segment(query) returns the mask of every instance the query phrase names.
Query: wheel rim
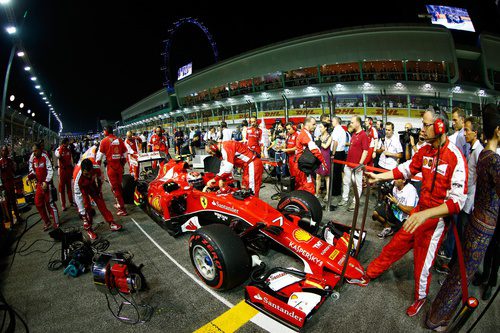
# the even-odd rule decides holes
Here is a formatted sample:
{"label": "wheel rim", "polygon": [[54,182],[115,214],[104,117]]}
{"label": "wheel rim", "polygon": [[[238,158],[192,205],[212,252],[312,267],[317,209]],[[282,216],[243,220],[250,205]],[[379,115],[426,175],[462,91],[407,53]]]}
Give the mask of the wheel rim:
{"label": "wheel rim", "polygon": [[216,275],[216,269],[211,256],[209,252],[203,247],[197,244],[193,249],[193,258],[197,271],[201,274],[204,279],[209,280],[213,280]]}
{"label": "wheel rim", "polygon": [[294,204],[287,204],[289,205],[285,206],[283,210],[286,212],[294,214],[301,217],[311,217],[311,215],[309,211],[305,210],[298,206]]}

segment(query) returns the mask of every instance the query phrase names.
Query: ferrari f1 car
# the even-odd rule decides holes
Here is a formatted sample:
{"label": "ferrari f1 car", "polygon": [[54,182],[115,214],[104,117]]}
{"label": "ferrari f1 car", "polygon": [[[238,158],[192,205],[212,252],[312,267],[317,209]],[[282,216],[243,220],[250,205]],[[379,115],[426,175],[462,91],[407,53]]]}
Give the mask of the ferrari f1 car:
{"label": "ferrari f1 car", "polygon": [[[346,282],[355,284],[361,281],[365,273],[359,262],[348,254],[349,234],[337,230],[330,222],[320,233],[321,237],[316,236],[322,217],[322,207],[314,196],[304,191],[295,191],[283,197],[275,208],[253,195],[251,191],[232,187],[222,188],[215,191],[207,191],[205,184],[215,175],[190,171],[186,162],[172,160],[160,163],[157,175],[138,179],[134,197],[140,204],[144,204],[152,217],[175,237],[187,232],[193,232],[189,241],[190,258],[198,276],[210,287],[221,290],[227,290],[243,284],[250,276],[250,283],[246,286],[245,295],[247,303],[294,329],[301,329],[306,321],[324,302],[328,296],[339,297],[334,288],[341,280],[343,271]],[[265,255],[271,247],[281,247],[304,263],[303,270],[277,267],[267,270],[258,255]],[[146,168],[140,173],[146,177],[150,169]],[[150,157],[143,156],[143,162]]]}

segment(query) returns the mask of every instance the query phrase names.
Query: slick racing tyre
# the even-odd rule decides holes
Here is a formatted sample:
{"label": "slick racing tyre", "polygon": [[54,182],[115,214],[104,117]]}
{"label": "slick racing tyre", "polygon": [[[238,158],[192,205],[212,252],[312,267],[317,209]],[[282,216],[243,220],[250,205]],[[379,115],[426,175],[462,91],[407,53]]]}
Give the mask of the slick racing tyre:
{"label": "slick racing tyre", "polygon": [[315,234],[317,231],[322,220],[322,208],[318,199],[310,193],[306,191],[299,190],[291,192],[280,200],[277,206],[277,210],[284,214],[295,215],[301,217],[301,221],[299,222],[299,226],[310,233]]}
{"label": "slick racing tyre", "polygon": [[198,276],[209,286],[214,289],[221,290],[228,290],[242,284],[249,276],[251,269],[251,259],[242,240],[227,226],[220,224],[212,224],[199,229],[190,237],[189,244],[189,252],[192,263]]}
{"label": "slick racing tyre", "polygon": [[133,176],[132,175],[124,174],[122,180],[123,198],[125,203],[128,204],[133,204],[134,202],[135,181]]}

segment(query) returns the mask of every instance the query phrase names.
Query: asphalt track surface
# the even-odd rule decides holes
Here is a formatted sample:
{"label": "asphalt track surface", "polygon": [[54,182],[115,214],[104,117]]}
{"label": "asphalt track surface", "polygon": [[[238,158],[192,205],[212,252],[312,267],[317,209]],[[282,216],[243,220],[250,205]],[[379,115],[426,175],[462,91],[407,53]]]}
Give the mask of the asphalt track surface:
{"label": "asphalt track surface", "polygon": [[[113,317],[107,307],[105,296],[96,289],[89,273],[76,278],[65,276],[62,270],[52,271],[47,270],[47,263],[55,251],[54,258],[59,257],[60,243],[37,242],[30,250],[45,250],[54,245],[48,253],[35,253],[24,256],[17,254],[11,267],[12,254],[2,265],[1,288],[6,299],[26,321],[31,332],[192,332],[198,330],[202,332],[291,332],[287,328],[243,303],[244,295],[244,286],[225,292],[217,292],[205,287],[196,276],[188,254],[188,234],[175,239],[157,224],[141,209],[132,205],[127,206],[129,216],[117,218],[115,209],[109,203],[108,207],[118,221],[124,225],[124,231],[111,233],[106,224],[100,224],[96,230],[99,236],[110,241],[108,252],[124,250],[134,254],[133,263],[144,264],[143,271],[150,289],[137,297],[155,309],[149,322],[132,326],[120,322]],[[304,332],[391,332],[425,332],[424,319],[430,304],[426,303],[423,310],[414,318],[406,317],[405,310],[413,300],[413,260],[411,251],[378,279],[370,283],[366,288],[350,285],[342,287],[339,300],[328,299],[304,328]],[[389,239],[379,240],[376,235],[383,228],[368,216],[367,223],[367,241],[361,252],[359,259],[364,267],[378,254]],[[500,332],[500,303],[497,299],[476,328],[475,332]],[[261,258],[270,267],[280,266],[302,268],[302,262],[272,250],[268,256]],[[83,223],[78,219],[76,208],[70,208],[65,212],[60,211],[62,228],[81,227]],[[24,235],[20,244],[28,245],[37,239],[52,240],[42,230],[41,222]],[[353,214],[341,208],[333,212],[324,213],[323,222],[334,219],[345,224],[351,224]],[[261,191],[261,198],[275,207],[277,202],[269,198],[276,192],[271,183],[265,183]],[[431,299],[436,295],[441,274],[434,272],[430,293]],[[480,301],[480,306],[466,326],[470,326],[488,302]],[[104,186],[104,194],[108,202],[113,203],[109,186]],[[470,294],[480,299],[480,289],[470,286]],[[38,218],[38,213],[29,219],[28,226],[32,225]],[[94,224],[102,222],[102,218],[98,212]],[[24,332],[18,320],[16,331]],[[370,207],[376,202],[373,195],[370,199]],[[25,216],[36,211],[34,207]]]}

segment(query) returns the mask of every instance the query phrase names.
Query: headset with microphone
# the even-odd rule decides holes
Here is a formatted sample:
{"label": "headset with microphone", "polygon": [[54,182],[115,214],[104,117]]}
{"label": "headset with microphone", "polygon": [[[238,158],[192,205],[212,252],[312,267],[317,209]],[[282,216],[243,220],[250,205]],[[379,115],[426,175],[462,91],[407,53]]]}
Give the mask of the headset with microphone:
{"label": "headset with microphone", "polygon": [[222,154],[218,146],[218,143],[214,141],[212,141],[209,145],[209,150],[215,154],[215,156],[220,158],[222,155]]}

